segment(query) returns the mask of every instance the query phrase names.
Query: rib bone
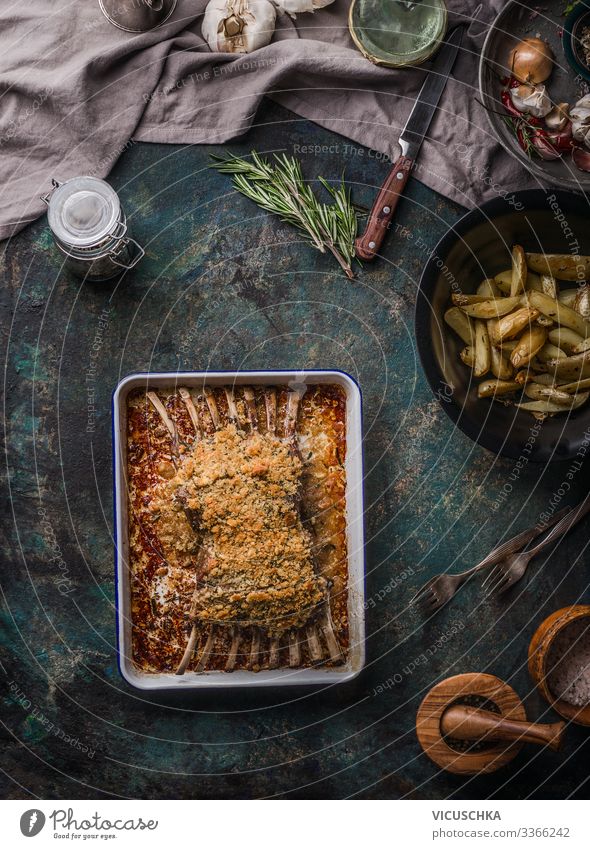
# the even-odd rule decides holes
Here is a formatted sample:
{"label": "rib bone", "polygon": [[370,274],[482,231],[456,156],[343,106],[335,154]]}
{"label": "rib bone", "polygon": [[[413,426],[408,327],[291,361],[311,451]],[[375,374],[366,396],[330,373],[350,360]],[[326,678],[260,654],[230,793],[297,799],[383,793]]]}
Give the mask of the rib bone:
{"label": "rib bone", "polygon": [[266,416],[267,430],[269,434],[276,434],[276,391],[273,387],[264,389],[264,397]]}
{"label": "rib bone", "polygon": [[188,389],[180,386],[179,393],[187,409],[189,416],[194,427],[197,439],[201,438],[201,429],[197,411],[192,398]]}
{"label": "rib bone", "polygon": [[307,631],[307,638],[310,655],[312,660],[316,662],[321,660],[323,656],[323,653],[319,639],[317,628],[315,624],[307,625],[306,633]]}
{"label": "rib bone", "polygon": [[247,409],[250,425],[252,430],[258,430],[258,419],[254,391],[249,387],[244,387],[243,391]]}
{"label": "rib bone", "polygon": [[230,673],[235,667],[239,645],[241,640],[241,632],[239,626],[234,626],[232,629],[232,641],[225,668]]}
{"label": "rib bone", "polygon": [[204,393],[206,401],[211,417],[215,429],[218,429],[220,424],[220,418],[218,409],[213,391],[210,387],[204,387]]}
{"label": "rib bone", "polygon": [[176,675],[183,675],[189,664],[195,649],[199,633],[196,625],[193,625],[188,642],[181,660],[175,672]]}
{"label": "rib bone", "polygon": [[158,413],[162,421],[172,437],[173,444],[176,448],[178,441],[176,426],[170,418],[163,404],[155,391],[148,391],[147,396]]}
{"label": "rib bone", "polygon": [[289,666],[292,668],[298,668],[301,664],[301,656],[300,647],[297,631],[291,631],[289,635]]}
{"label": "rib bone", "polygon": [[210,628],[205,645],[196,666],[196,671],[200,672],[204,670],[209,660],[215,641],[215,627],[213,624]]}
{"label": "rib bone", "polygon": [[329,601],[326,601],[324,608],[324,614],[322,618],[320,627],[321,627],[329,652],[331,660],[335,662],[342,662],[342,653],[335,633],[331,614]]}
{"label": "rib bone", "polygon": [[261,634],[259,628],[253,628],[251,646],[249,661],[249,665],[252,667],[258,666],[259,661],[261,638]]}
{"label": "rib bone", "polygon": [[269,655],[269,668],[272,669],[277,668],[279,664],[279,658],[280,646],[278,638],[271,638],[270,642]]}

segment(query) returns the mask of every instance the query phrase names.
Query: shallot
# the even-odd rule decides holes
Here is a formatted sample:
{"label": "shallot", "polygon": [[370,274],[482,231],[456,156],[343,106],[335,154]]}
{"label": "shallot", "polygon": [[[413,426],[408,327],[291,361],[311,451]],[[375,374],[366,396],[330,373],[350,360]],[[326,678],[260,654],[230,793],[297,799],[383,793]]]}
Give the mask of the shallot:
{"label": "shallot", "polygon": [[546,42],[538,38],[526,38],[519,42],[511,52],[509,62],[512,75],[522,83],[538,84],[543,82],[551,75],[554,60],[552,50]]}

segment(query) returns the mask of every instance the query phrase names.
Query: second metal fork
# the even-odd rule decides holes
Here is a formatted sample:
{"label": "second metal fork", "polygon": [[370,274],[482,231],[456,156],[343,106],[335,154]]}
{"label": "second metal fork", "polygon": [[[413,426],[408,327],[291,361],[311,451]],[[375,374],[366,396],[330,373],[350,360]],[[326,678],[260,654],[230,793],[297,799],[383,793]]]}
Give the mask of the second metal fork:
{"label": "second metal fork", "polygon": [[590,511],[590,495],[583,502],[572,510],[554,526],[544,539],[531,549],[514,553],[508,556],[493,569],[486,578],[482,585],[487,590],[489,595],[501,595],[517,583],[524,575],[532,559],[559,537],[563,536],[584,516]]}
{"label": "second metal fork", "polygon": [[448,602],[471,576],[489,566],[495,566],[524,547],[548,528],[558,523],[571,512],[571,508],[566,507],[554,515],[544,527],[539,529],[536,525],[522,532],[494,549],[477,565],[463,572],[455,574],[444,573],[435,576],[425,583],[412,599],[410,603],[415,603],[421,606],[427,615],[431,615]]}

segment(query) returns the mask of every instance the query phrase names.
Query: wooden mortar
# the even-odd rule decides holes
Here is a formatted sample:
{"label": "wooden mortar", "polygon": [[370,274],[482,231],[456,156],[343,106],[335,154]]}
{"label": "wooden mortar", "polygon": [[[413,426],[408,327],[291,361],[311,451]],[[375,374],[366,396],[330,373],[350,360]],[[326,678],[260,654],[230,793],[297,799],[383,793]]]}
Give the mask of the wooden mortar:
{"label": "wooden mortar", "polygon": [[[480,673],[469,673],[451,677],[434,686],[426,696],[418,710],[416,728],[419,741],[426,754],[439,766],[451,773],[469,775],[492,772],[512,761],[525,742],[548,746],[554,750],[560,749],[566,724],[562,722],[547,724],[528,723],[522,702],[511,687],[494,676]],[[465,703],[477,698],[494,709],[483,708]],[[464,745],[466,750],[457,749],[457,743]],[[469,743],[478,744],[476,749],[470,748]]]}
{"label": "wooden mortar", "polygon": [[543,621],[533,636],[529,647],[528,660],[528,666],[531,677],[541,694],[558,713],[565,718],[580,725],[590,726],[590,705],[580,707],[573,705],[562,699],[556,698],[549,688],[547,680],[548,673],[547,662],[550,647],[557,636],[565,627],[581,618],[590,617],[590,605],[575,605],[557,610]]}

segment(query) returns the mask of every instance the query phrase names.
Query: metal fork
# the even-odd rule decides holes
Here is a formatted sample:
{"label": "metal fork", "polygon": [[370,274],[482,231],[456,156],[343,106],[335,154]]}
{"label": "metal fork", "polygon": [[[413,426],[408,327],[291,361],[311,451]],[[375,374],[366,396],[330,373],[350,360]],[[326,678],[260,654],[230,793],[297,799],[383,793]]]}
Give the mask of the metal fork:
{"label": "metal fork", "polygon": [[463,572],[455,574],[449,574],[443,573],[435,576],[427,581],[411,600],[409,604],[418,604],[427,615],[431,615],[448,602],[455,595],[458,590],[472,575],[481,570],[499,563],[522,548],[550,527],[556,524],[571,512],[571,507],[566,507],[554,515],[543,528],[539,529],[536,525],[522,532],[493,549],[483,560],[473,567]]}
{"label": "metal fork", "polygon": [[545,548],[555,541],[559,537],[564,536],[578,521],[590,511],[590,494],[578,506],[573,509],[551,529],[550,533],[539,543],[531,549],[511,554],[496,566],[486,578],[482,585],[487,591],[487,595],[500,595],[504,593],[517,583],[524,575],[531,560]]}

